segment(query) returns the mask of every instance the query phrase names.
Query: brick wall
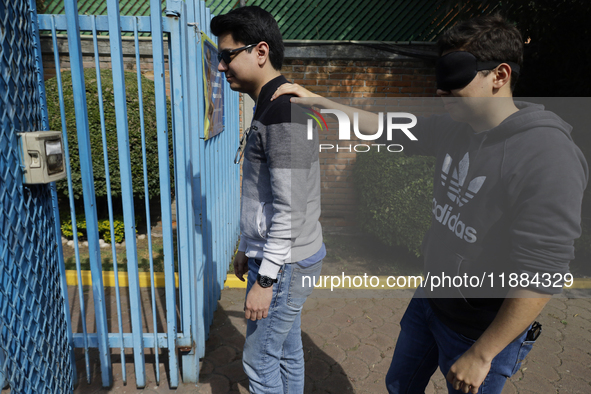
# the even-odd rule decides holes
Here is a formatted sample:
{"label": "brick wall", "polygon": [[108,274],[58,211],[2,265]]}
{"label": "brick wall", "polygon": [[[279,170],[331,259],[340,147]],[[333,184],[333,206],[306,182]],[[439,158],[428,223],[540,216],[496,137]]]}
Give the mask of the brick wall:
{"label": "brick wall", "polygon": [[[349,59],[336,59],[329,57],[306,57],[306,52],[299,49],[296,57],[287,57],[282,70],[284,76],[293,82],[303,85],[310,90],[323,96],[338,99],[345,99],[352,104],[367,104],[370,98],[405,97],[433,97],[435,92],[435,79],[433,65],[430,61],[400,56],[371,49],[358,49],[358,54],[348,54]],[[322,205],[322,223],[327,231],[354,232],[356,219],[356,197],[352,177],[352,172],[357,155],[364,153],[349,152],[345,142],[338,141],[336,121],[332,127],[329,122],[329,130],[320,133],[320,143],[339,144],[339,149],[324,150],[320,153]],[[288,47],[286,55],[290,54]]]}

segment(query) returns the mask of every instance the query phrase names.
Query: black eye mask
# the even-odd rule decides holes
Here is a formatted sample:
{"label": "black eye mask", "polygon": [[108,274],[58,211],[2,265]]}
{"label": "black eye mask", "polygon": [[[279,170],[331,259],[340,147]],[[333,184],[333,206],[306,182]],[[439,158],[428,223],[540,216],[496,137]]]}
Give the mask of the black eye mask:
{"label": "black eye mask", "polygon": [[520,68],[516,63],[503,61],[494,61],[478,62],[474,55],[465,51],[456,51],[447,54],[439,58],[436,64],[436,70],[437,88],[442,90],[449,91],[462,88],[468,85],[476,76],[478,71],[487,70],[491,70],[503,63],[508,64],[511,68],[513,73],[519,74]]}

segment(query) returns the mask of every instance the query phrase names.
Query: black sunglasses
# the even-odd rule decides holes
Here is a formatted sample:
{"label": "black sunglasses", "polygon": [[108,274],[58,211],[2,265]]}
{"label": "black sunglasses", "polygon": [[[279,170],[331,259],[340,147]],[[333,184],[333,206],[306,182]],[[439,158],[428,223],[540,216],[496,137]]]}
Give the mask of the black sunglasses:
{"label": "black sunglasses", "polygon": [[223,50],[219,52],[218,51],[217,57],[219,63],[223,60],[226,64],[229,64],[232,60],[232,55],[238,53],[242,51],[250,48],[257,45],[258,44],[250,44],[245,46],[231,50]]}

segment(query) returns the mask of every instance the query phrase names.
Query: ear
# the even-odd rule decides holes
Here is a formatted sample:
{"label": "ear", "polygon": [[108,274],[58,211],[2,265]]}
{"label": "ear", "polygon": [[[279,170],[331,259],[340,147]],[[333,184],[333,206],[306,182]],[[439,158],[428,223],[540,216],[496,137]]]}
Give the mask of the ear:
{"label": "ear", "polygon": [[268,45],[265,41],[261,41],[254,49],[256,53],[259,66],[262,67],[268,62],[269,52],[270,54],[270,49]]}
{"label": "ear", "polygon": [[510,66],[505,63],[501,63],[494,71],[495,76],[493,82],[493,88],[499,89],[505,86],[510,87],[511,76],[512,70]]}

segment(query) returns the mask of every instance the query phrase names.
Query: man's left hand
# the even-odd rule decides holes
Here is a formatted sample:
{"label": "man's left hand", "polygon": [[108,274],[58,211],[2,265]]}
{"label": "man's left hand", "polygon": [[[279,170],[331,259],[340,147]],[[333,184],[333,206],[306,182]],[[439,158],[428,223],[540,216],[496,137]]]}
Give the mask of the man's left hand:
{"label": "man's left hand", "polygon": [[251,288],[247,296],[245,306],[245,318],[254,321],[262,319],[267,317],[273,294],[273,287],[263,288],[256,281]]}
{"label": "man's left hand", "polygon": [[478,356],[472,347],[458,359],[451,367],[446,377],[448,382],[452,385],[454,389],[466,393],[470,392],[476,394],[480,386],[486,377],[491,367],[491,362],[484,359]]}

